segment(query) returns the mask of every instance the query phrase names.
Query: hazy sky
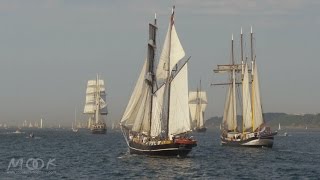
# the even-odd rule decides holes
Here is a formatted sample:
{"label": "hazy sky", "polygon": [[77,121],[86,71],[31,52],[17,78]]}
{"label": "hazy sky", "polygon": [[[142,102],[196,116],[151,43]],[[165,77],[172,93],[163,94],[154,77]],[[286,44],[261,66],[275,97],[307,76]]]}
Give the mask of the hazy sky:
{"label": "hazy sky", "polygon": [[[204,90],[208,92],[209,102],[205,117],[222,115],[226,90],[222,87],[210,87],[210,83],[222,81],[212,70],[217,64],[228,63],[230,59],[230,44],[231,34],[235,33],[236,47],[239,47],[239,35],[241,26],[247,39],[251,24],[255,34],[256,52],[260,73],[260,82],[264,112],[309,113],[320,112],[320,84],[319,80],[320,54],[320,1],[316,0],[203,0],[199,1],[191,0],[134,0],[27,0],[0,0],[0,121],[14,124],[28,120],[37,120],[43,117],[52,124],[60,124],[70,125],[74,117],[74,110],[77,106],[79,116],[84,120],[86,116],[81,114],[84,105],[86,81],[95,77],[96,73],[100,73],[102,78],[106,81],[110,114],[108,116],[109,121],[119,121],[130,97],[147,52],[148,23],[153,21],[154,13],[157,12],[159,31],[159,42],[163,43],[169,20],[172,4],[176,5],[175,22],[178,34],[188,56],[192,57],[189,64],[189,89],[195,89],[201,77]],[[248,40],[245,47],[249,47]]]}

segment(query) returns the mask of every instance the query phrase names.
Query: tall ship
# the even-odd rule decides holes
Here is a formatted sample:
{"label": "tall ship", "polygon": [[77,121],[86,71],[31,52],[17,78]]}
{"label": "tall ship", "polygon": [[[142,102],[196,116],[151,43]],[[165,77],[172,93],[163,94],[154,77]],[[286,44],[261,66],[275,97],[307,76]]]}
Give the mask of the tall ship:
{"label": "tall ship", "polygon": [[137,154],[155,156],[186,156],[198,142],[188,135],[191,130],[191,126],[189,114],[188,97],[188,59],[185,58],[185,53],[177,34],[174,22],[174,7],[173,7],[168,29],[165,39],[162,51],[160,55],[157,67],[155,67],[156,50],[157,46],[156,42],[157,26],[156,14],[154,24],[149,24],[149,36],[147,57],[144,64],[132,94],[120,123],[122,131],[131,154]]}
{"label": "tall ship", "polygon": [[86,95],[86,101],[84,109],[84,114],[88,114],[89,115],[89,119],[90,129],[93,134],[105,134],[107,126],[106,128],[105,118],[108,113],[106,101],[106,91],[104,85],[104,80],[100,79],[98,74],[95,80],[89,80],[87,84]]}
{"label": "tall ship", "polygon": [[204,124],[204,114],[207,104],[207,97],[206,92],[201,89],[201,80],[199,89],[196,90],[198,91],[193,91],[189,92],[189,104],[191,120],[192,126],[194,131],[199,132],[205,132],[206,130],[206,128]]}
{"label": "tall ship", "polygon": [[[277,132],[272,132],[270,128],[266,124],[264,119],[259,86],[258,69],[256,58],[253,51],[253,34],[251,26],[250,40],[251,52],[250,50],[251,58],[251,69],[249,69],[249,62],[243,58],[243,38],[242,27],[241,30],[241,52],[241,64],[235,62],[234,53],[234,42],[232,34],[231,49],[231,64],[223,65],[218,65],[214,72],[217,73],[229,73],[229,82],[225,83],[215,84],[216,85],[225,85],[228,87],[225,104],[223,118],[221,133],[221,145],[256,147],[272,147],[274,138]],[[242,123],[237,113],[237,106],[242,112]]]}

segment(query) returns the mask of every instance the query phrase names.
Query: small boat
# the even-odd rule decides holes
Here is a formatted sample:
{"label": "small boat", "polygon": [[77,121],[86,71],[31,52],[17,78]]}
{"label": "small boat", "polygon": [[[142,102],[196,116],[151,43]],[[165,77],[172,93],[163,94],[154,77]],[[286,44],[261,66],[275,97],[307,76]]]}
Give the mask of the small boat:
{"label": "small boat", "polygon": [[281,126],[279,122],[279,125],[278,130],[280,131],[281,130]]}
{"label": "small boat", "polygon": [[13,133],[17,134],[21,134],[22,132],[21,133],[20,129],[18,129],[14,132]]}
{"label": "small boat", "polygon": [[34,138],[34,136],[33,132],[29,134],[30,139],[31,138]]}
{"label": "small boat", "polygon": [[156,15],[154,24],[149,24],[149,36],[147,57],[145,61],[134,89],[120,123],[122,132],[127,143],[130,153],[134,154],[156,156],[178,156],[183,157],[189,154],[193,147],[197,146],[197,141],[187,133],[191,132],[191,127],[188,97],[188,59],[184,59],[185,53],[178,37],[174,22],[174,7],[173,7],[168,29],[162,52],[160,58],[156,71],[155,65],[156,37],[157,32]]}
{"label": "small boat", "polygon": [[[228,87],[223,118],[221,136],[221,144],[231,146],[260,147],[272,147],[274,138],[277,132],[272,132],[270,127],[266,126],[265,120],[264,120],[261,100],[259,82],[256,59],[253,55],[253,39],[252,26],[251,29],[251,69],[250,69],[247,61],[244,62],[243,57],[242,38],[243,40],[242,28],[241,31],[241,63],[235,63],[233,45],[233,36],[232,34],[231,49],[231,64],[223,65],[218,65],[217,69],[214,70],[215,73],[229,73],[229,82],[216,84],[214,85],[227,85]],[[242,125],[238,127],[237,107],[242,105]],[[242,93],[242,104],[237,104],[237,100],[240,99],[239,94]]]}

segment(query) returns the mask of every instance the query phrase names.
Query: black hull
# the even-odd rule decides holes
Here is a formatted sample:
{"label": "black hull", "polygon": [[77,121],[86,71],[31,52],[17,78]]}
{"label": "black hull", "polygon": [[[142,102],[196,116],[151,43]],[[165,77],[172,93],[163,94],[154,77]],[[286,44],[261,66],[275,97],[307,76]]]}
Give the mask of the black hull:
{"label": "black hull", "polygon": [[234,140],[229,140],[223,137],[221,137],[221,145],[226,146],[246,147],[251,147],[258,148],[265,147],[272,148],[273,146],[274,135],[275,137],[276,133],[275,133],[272,134],[258,137],[247,138],[249,139],[243,140],[238,140],[240,141]]}
{"label": "black hull", "polygon": [[194,130],[197,132],[206,132],[207,128],[205,127],[201,128],[198,128]]}
{"label": "black hull", "polygon": [[96,128],[98,129],[91,129],[91,133],[94,134],[106,134],[106,129],[100,129]]}
{"label": "black hull", "polygon": [[129,146],[130,154],[146,155],[151,156],[176,156],[183,157],[187,156],[195,145],[193,144],[179,144],[173,143],[169,144],[157,145],[149,145],[141,144],[133,142],[129,142]]}

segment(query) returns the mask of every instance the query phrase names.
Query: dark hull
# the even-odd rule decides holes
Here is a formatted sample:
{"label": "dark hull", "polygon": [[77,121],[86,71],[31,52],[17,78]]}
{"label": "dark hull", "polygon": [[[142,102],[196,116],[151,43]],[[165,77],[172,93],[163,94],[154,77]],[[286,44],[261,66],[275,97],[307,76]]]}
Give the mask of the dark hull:
{"label": "dark hull", "polygon": [[255,137],[249,138],[245,140],[240,140],[238,141],[234,140],[234,141],[226,139],[227,138],[221,137],[221,145],[228,146],[233,146],[250,147],[256,147],[260,148],[261,147],[265,147],[272,148],[273,144],[274,137],[276,134],[277,133],[273,133],[269,135],[259,136],[261,137]]}
{"label": "dark hull", "polygon": [[93,128],[95,129],[91,129],[92,134],[106,134],[106,129],[104,128]]}
{"label": "dark hull", "polygon": [[149,145],[141,144],[133,142],[129,142],[129,146],[130,154],[148,155],[151,156],[177,156],[184,157],[188,155],[194,146],[197,146],[194,144],[179,144],[173,143],[169,144],[157,145]]}
{"label": "dark hull", "polygon": [[194,130],[197,132],[206,132],[207,128],[205,127],[201,127],[203,128],[198,128]]}

